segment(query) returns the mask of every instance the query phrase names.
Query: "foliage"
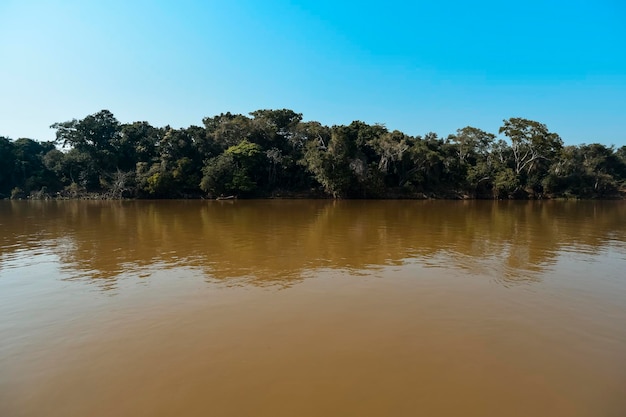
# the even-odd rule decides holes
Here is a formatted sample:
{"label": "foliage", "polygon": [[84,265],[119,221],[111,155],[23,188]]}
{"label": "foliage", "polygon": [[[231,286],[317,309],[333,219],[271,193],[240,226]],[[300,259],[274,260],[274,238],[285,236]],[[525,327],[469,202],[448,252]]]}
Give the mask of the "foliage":
{"label": "foliage", "polygon": [[511,118],[504,121],[504,125],[499,129],[499,133],[503,133],[510,139],[513,158],[513,169],[517,177],[518,188],[514,191],[519,192],[522,186],[537,193],[543,192],[541,182],[546,175],[554,158],[564,144],[558,134],[549,132],[545,124],[521,118]]}
{"label": "foliage", "polygon": [[44,198],[54,195],[78,197],[92,192],[107,198],[192,198],[234,195],[241,197],[267,197],[275,195],[324,196],[339,198],[421,198],[426,197],[517,198],[573,197],[596,198],[615,198],[626,190],[626,146],[617,149],[596,143],[565,147],[560,137],[541,123],[523,118],[507,118],[499,130],[500,137],[468,125],[443,139],[430,132],[422,136],[411,136],[397,130],[390,131],[383,125],[355,121],[347,125],[326,126],[316,121],[303,121],[302,114],[286,109],[262,109],[246,115],[227,113],[204,118],[202,126],[190,126],[186,128],[155,127],[144,121],[121,124],[109,110],[52,125],[56,132],[56,142],[40,142],[24,138],[14,140],[0,136],[0,198]]}

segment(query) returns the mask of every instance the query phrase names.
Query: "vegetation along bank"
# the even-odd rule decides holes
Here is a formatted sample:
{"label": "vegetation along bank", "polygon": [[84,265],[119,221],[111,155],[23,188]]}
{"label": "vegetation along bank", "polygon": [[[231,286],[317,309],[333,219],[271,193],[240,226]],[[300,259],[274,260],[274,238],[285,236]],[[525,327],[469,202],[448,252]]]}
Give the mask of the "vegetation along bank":
{"label": "vegetation along bank", "polygon": [[25,138],[14,140],[0,136],[0,198],[213,198],[224,196],[243,198],[293,197],[346,198],[620,198],[626,194],[626,145],[617,149],[596,143],[565,147],[561,138],[541,123],[521,118],[506,119],[498,131],[506,140],[474,127],[465,127],[443,139],[431,132],[421,136],[411,136],[399,131],[390,131],[383,125],[355,121],[350,124],[329,127],[315,121],[303,121],[301,114],[283,108],[279,110],[258,110],[246,115],[226,113],[202,119],[203,125],[179,129],[152,126],[148,122],[120,123],[108,109],[83,118],[54,124],[57,140],[45,143]]}

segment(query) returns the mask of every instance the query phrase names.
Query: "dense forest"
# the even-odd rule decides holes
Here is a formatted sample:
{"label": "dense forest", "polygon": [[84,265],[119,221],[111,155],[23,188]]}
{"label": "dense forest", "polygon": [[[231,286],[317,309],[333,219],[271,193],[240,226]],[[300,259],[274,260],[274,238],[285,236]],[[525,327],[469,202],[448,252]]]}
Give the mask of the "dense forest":
{"label": "dense forest", "polygon": [[541,123],[521,118],[506,119],[498,131],[506,140],[477,128],[465,127],[444,138],[430,132],[422,136],[411,136],[397,130],[389,131],[384,125],[359,122],[329,127],[315,121],[303,122],[301,114],[283,108],[279,110],[258,110],[246,115],[226,113],[202,119],[203,125],[179,129],[153,126],[147,122],[120,123],[108,109],[83,118],[54,124],[57,139],[46,143],[24,138],[13,140],[0,136],[0,198],[215,198],[222,195],[243,198],[284,197],[380,198],[595,198],[618,198],[626,193],[626,146],[617,149],[596,143],[565,147],[561,138]]}

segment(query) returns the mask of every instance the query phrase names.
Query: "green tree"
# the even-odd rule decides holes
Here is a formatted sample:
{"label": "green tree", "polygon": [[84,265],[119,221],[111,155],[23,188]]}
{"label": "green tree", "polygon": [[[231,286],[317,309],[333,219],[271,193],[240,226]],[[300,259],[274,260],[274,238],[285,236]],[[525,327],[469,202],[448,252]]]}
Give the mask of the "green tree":
{"label": "green tree", "polygon": [[294,147],[294,138],[297,133],[303,115],[288,109],[280,110],[258,110],[250,113],[253,118],[250,125],[251,131],[248,137],[250,141],[259,145],[265,153],[267,161],[267,175],[264,180],[259,183],[259,187],[264,188],[269,194],[277,188],[282,189],[286,187],[295,187],[294,177],[298,177],[297,171],[302,169],[297,163],[301,158],[301,150]]}
{"label": "green tree", "polygon": [[626,145],[624,145],[617,149],[617,150],[615,153],[618,158],[622,161],[622,163],[626,164]]}
{"label": "green tree", "polygon": [[51,190],[57,188],[59,184],[54,174],[44,165],[44,155],[54,148],[54,144],[50,142],[38,142],[34,140],[26,138],[21,138],[13,142],[14,164],[14,178],[17,186],[27,193],[44,189]]}
{"label": "green tree", "polygon": [[15,173],[16,160],[12,141],[8,138],[0,136],[0,198],[4,196],[9,196],[10,190],[16,186],[14,175]]}
{"label": "green tree", "polygon": [[253,195],[257,190],[265,157],[260,145],[244,140],[238,144],[230,147],[222,154],[208,160],[203,169],[203,175],[200,185],[201,189],[212,196],[218,196],[222,194],[233,194],[240,195],[244,197]]}
{"label": "green tree", "polygon": [[111,112],[106,109],[80,120],[74,119],[68,122],[56,123],[50,126],[56,130],[56,143],[68,147],[74,148],[88,154],[93,158],[100,169],[106,171],[111,171],[115,169],[120,148],[120,124]]}
{"label": "green tree", "polygon": [[207,138],[219,145],[224,150],[239,143],[244,140],[249,139],[252,133],[252,122],[250,118],[240,114],[232,114],[230,112],[211,117],[207,117],[202,120],[206,131]]}
{"label": "green tree", "polygon": [[454,152],[458,158],[459,165],[456,169],[458,173],[457,182],[461,183],[469,195],[476,197],[486,197],[494,194],[499,195],[499,191],[494,189],[495,180],[498,176],[500,189],[504,179],[509,177],[505,170],[508,158],[507,154],[509,149],[504,141],[496,142],[494,134],[486,132],[478,128],[468,126],[457,130],[456,134],[448,136],[448,141],[452,143]]}
{"label": "green tree", "polygon": [[138,161],[135,174],[140,193],[153,197],[162,196],[170,198],[187,198],[200,196],[202,192],[199,185],[202,177],[201,172],[205,159],[210,158],[216,148],[210,146],[210,140],[207,139],[204,127],[192,126],[182,129],[174,129],[167,126],[158,132],[158,139],[155,150],[156,155],[148,161]]}
{"label": "green tree", "polygon": [[558,134],[549,132],[545,124],[530,120],[521,118],[511,118],[504,121],[503,126],[499,129],[499,133],[503,133],[511,140],[511,149],[513,153],[514,163],[514,172],[518,175],[525,171],[529,175],[545,166],[547,161],[549,163],[561,148],[563,143]]}
{"label": "green tree", "polygon": [[78,174],[80,178],[79,182],[83,183],[89,191],[94,190],[101,190],[107,186],[107,180],[114,173],[120,170],[120,161],[127,161],[132,156],[126,156],[128,149],[121,134],[121,125],[110,111],[103,110],[80,120],[74,119],[70,121],[54,124],[50,127],[56,129],[56,143],[72,149],[74,153],[71,157],[76,159],[85,171]]}
{"label": "green tree", "polygon": [[511,168],[505,167],[501,167],[496,171],[493,183],[493,194],[494,198],[503,199],[513,198],[520,187],[519,177]]}
{"label": "green tree", "polygon": [[621,181],[625,177],[626,171],[626,166],[616,154],[614,148],[605,146],[601,144],[596,143],[588,145],[581,145],[580,149],[582,156],[582,166],[586,177],[593,190],[593,194],[601,197],[616,195]]}
{"label": "green tree", "polygon": [[136,179],[139,195],[143,197],[156,198],[171,198],[176,197],[173,175],[162,163],[155,163],[139,162],[136,166]]}
{"label": "green tree", "polygon": [[488,156],[495,139],[495,135],[484,131],[478,128],[468,126],[461,129],[458,129],[455,135],[450,135],[449,140],[457,144],[456,154],[457,154],[461,164],[476,165],[477,162],[481,160],[485,160]]}
{"label": "green tree", "polygon": [[258,110],[250,113],[253,118],[250,124],[251,128],[251,135],[250,140],[255,143],[261,145],[262,149],[268,150],[274,148],[284,152],[288,150],[291,139],[294,136],[297,126],[302,119],[302,114],[293,111],[288,109],[283,109],[279,110]]}
{"label": "green tree", "polygon": [[296,127],[294,135],[289,139],[291,147],[290,154],[294,161],[288,176],[292,188],[297,189],[307,190],[319,184],[326,188],[317,178],[318,176],[322,177],[321,170],[321,159],[323,155],[327,150],[327,146],[330,141],[331,131],[329,127],[313,121],[299,123]]}
{"label": "green tree", "polygon": [[326,149],[317,148],[323,153],[322,165],[317,168],[316,177],[329,193],[335,197],[373,197],[377,195],[381,177],[378,170],[379,158],[376,153],[375,144],[381,136],[387,133],[387,129],[381,125],[369,125],[360,121],[355,121],[347,126],[333,126],[331,130],[331,136]]}
{"label": "green tree", "polygon": [[134,170],[138,162],[153,162],[158,156],[157,145],[161,142],[163,134],[163,129],[155,128],[145,121],[121,125],[118,147],[120,154],[118,158],[118,168],[123,171]]}
{"label": "green tree", "polygon": [[376,164],[376,170],[382,175],[385,185],[390,186],[399,186],[405,174],[404,163],[403,165],[404,157],[411,147],[413,142],[412,138],[399,131],[396,130],[392,132],[386,132],[369,140],[368,145],[373,151],[375,156],[378,161]]}
{"label": "green tree", "polygon": [[221,155],[208,159],[203,169],[203,176],[199,187],[210,196],[213,197],[224,195],[231,195],[237,192],[236,188],[233,184],[233,179],[234,173],[237,169],[233,156],[229,154],[219,154]]}

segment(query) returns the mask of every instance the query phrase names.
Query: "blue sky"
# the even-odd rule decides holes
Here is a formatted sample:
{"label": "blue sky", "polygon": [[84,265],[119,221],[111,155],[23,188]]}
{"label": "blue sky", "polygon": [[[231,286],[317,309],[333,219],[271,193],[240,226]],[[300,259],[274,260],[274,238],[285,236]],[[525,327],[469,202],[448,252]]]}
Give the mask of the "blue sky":
{"label": "blue sky", "polygon": [[183,127],[201,124],[202,118],[228,111],[242,113],[264,108],[287,108],[303,113],[304,119],[331,125],[360,120],[417,135],[433,131],[444,137],[468,124],[495,133],[507,117],[524,117],[545,123],[551,131],[558,132],[568,145],[593,142],[626,146],[626,3],[621,0],[504,2],[500,1],[382,1],[184,1],[73,1],[0,0],[0,135],[48,140],[55,138],[50,124],[85,116],[107,108],[122,122],[145,120],[157,126]]}

